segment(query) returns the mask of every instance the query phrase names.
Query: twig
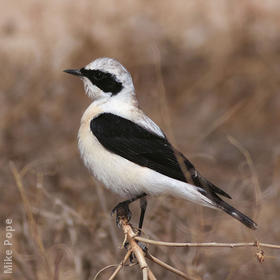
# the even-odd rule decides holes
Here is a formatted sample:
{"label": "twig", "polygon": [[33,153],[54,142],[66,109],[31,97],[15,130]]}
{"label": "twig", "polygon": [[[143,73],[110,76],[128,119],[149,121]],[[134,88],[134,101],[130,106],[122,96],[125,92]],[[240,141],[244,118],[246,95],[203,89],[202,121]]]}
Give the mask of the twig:
{"label": "twig", "polygon": [[166,242],[153,240],[137,236],[136,235],[135,239],[141,242],[155,245],[173,247],[227,247],[231,248],[240,247],[263,247],[275,249],[280,249],[280,245],[271,244],[267,243],[255,242],[232,243],[220,243],[214,242],[194,243],[180,243]]}
{"label": "twig", "polygon": [[167,264],[155,257],[148,253],[146,255],[147,258],[161,266],[170,271],[184,278],[185,279],[189,280],[194,279],[189,277],[186,274],[171,266]]}
{"label": "twig", "polygon": [[155,276],[151,270],[149,268],[148,275],[149,279],[152,280],[157,280]]}
{"label": "twig", "polygon": [[[119,265],[113,264],[112,265],[108,265],[99,270],[95,275],[93,279],[94,280],[96,280],[99,275],[106,270],[113,267],[117,267],[118,269]],[[119,269],[117,272],[118,274]],[[116,268],[115,272],[117,270]]]}
{"label": "twig", "polygon": [[148,269],[149,268],[145,267],[143,269],[143,280],[148,280]]}
{"label": "twig", "polygon": [[[148,280],[148,279],[152,280],[156,280],[155,276],[149,267],[147,263],[145,258],[147,258],[163,267],[168,270],[184,278],[189,280],[192,279],[182,272],[171,266],[163,262],[155,257],[151,255],[146,251],[144,252],[138,244],[136,240],[138,240],[138,238],[136,234],[133,230],[126,217],[119,217],[120,219],[120,224],[122,228],[125,235],[125,240],[127,240],[130,245],[130,250],[132,251],[127,253],[129,256],[132,252],[134,254],[142,271],[143,276],[143,280]],[[143,238],[144,242],[149,239],[147,239]],[[110,280],[112,280],[111,277]]]}
{"label": "twig", "polygon": [[[131,248],[130,251],[129,249],[125,256],[121,263],[120,263],[114,272],[109,279],[109,280],[113,280],[124,265],[130,256],[132,252]],[[95,275],[97,276],[93,279],[95,280],[96,280],[96,279],[98,275]]]}
{"label": "twig", "polygon": [[256,255],[257,259],[261,264],[264,260],[264,252],[261,247],[264,247],[274,249],[280,249],[280,245],[271,244],[265,243],[261,243],[257,241],[253,242],[231,243],[203,242],[205,243],[179,243],[158,241],[145,238],[138,236],[137,235],[129,222],[127,217],[123,216],[118,216],[119,223],[124,233],[125,237],[125,241],[129,243],[130,247],[125,257],[116,269],[112,275],[108,280],[113,280],[120,270],[124,264],[132,254],[136,257],[138,264],[142,271],[142,280],[156,280],[156,278],[146,262],[146,258],[150,260],[168,270],[187,280],[193,280],[194,278],[185,274],[185,273],[169,265],[155,257],[150,254],[148,250],[144,250],[139,246],[138,242],[139,242],[161,246],[176,247],[226,247],[230,248],[243,247],[256,247]]}
{"label": "twig", "polygon": [[131,247],[132,252],[134,253],[137,260],[142,271],[143,276],[143,280],[148,280],[148,273],[149,269],[146,261],[145,258],[143,250],[142,250],[135,240],[135,238],[136,234],[133,231],[131,226],[128,222],[127,218],[125,217],[121,217],[120,222],[121,225],[125,235]]}

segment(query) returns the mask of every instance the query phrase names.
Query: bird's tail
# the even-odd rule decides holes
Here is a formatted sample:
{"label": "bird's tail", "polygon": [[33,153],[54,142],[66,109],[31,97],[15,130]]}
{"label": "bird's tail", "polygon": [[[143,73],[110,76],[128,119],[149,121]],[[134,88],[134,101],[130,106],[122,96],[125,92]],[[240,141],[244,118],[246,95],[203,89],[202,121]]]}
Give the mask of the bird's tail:
{"label": "bird's tail", "polygon": [[236,209],[221,199],[220,198],[218,202],[216,199],[216,206],[224,211],[228,214],[242,223],[248,227],[252,229],[256,230],[258,226],[257,225],[254,221],[247,216]]}

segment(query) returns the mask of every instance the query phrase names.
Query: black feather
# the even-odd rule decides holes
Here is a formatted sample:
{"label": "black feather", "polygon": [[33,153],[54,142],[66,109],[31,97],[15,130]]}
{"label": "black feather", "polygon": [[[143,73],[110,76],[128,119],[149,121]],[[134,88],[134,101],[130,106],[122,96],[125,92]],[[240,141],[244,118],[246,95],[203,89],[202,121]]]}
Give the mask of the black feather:
{"label": "black feather", "polygon": [[239,221],[248,227],[252,229],[256,230],[258,226],[257,225],[254,221],[244,214],[224,201],[218,197],[214,200],[216,200],[217,207],[221,209],[231,216]]}

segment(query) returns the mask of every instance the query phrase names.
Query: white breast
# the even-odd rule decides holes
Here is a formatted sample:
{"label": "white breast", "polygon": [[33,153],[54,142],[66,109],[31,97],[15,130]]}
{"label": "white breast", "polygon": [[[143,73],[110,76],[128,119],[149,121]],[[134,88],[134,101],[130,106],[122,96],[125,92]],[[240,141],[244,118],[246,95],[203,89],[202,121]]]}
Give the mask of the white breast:
{"label": "white breast", "polygon": [[90,121],[104,111],[104,108],[92,104],[86,111],[82,117],[81,124],[78,135],[78,144],[81,156],[85,164],[95,177],[100,181],[108,188],[122,196],[129,197],[145,192],[142,187],[145,184],[141,178],[145,178],[144,174],[147,168],[144,168],[133,163],[105,149],[93,134],[90,129]]}
{"label": "white breast", "polygon": [[83,160],[85,164],[96,178],[104,184],[108,188],[122,196],[132,196],[136,194],[140,194],[139,184],[136,185],[135,181],[137,177],[141,176],[141,166],[140,168],[136,165],[104,149],[102,145],[98,141],[91,132],[89,126],[81,126],[79,133],[79,139],[78,143],[81,155]]}

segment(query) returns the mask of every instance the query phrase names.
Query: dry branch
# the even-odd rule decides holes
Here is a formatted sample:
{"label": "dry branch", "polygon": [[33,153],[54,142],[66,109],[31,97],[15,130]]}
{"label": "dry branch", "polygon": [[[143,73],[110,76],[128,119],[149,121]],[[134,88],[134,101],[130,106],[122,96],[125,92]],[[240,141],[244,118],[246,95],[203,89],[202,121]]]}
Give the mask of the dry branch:
{"label": "dry branch", "polygon": [[175,268],[169,265],[155,257],[148,253],[147,254],[147,258],[151,260],[164,268],[184,278],[185,279],[189,279],[187,280],[193,279],[187,276],[187,275]]}
{"label": "dry branch", "polygon": [[148,273],[149,269],[147,263],[145,259],[145,254],[138,244],[135,239],[136,234],[133,231],[131,226],[128,222],[128,220],[124,217],[120,219],[120,223],[124,232],[125,236],[125,241],[126,239],[129,243],[131,248],[132,254],[133,252],[135,256],[142,271],[143,276],[143,280],[148,280]]}
{"label": "dry branch", "polygon": [[146,258],[161,266],[170,271],[188,280],[193,279],[187,276],[186,274],[171,266],[165,263],[153,256],[149,254],[146,250],[144,251],[139,245],[137,241],[137,234],[133,230],[132,226],[129,223],[126,217],[120,217],[120,224],[125,236],[124,240],[129,243],[130,248],[124,258],[115,271],[109,279],[110,280],[114,279],[121,268],[127,261],[131,254],[133,254],[137,260],[138,264],[142,270],[143,280],[156,280],[155,276],[149,267],[146,261]]}
{"label": "dry branch", "polygon": [[253,242],[230,243],[220,243],[214,242],[194,243],[180,243],[166,242],[153,240],[137,236],[136,235],[135,239],[141,242],[155,245],[173,247],[227,247],[231,248],[240,247],[263,247],[275,249],[280,249],[280,245],[271,244],[267,243],[262,243],[257,241]]}
{"label": "dry branch", "polygon": [[[130,256],[132,251],[130,249],[125,256],[122,262],[118,265],[116,269],[109,279],[109,280],[113,280],[121,269],[125,264]],[[96,279],[96,278],[97,277],[93,278]]]}
{"label": "dry branch", "polygon": [[165,269],[172,272],[185,279],[191,280],[195,278],[193,278],[153,256],[146,250],[144,250],[139,246],[138,242],[155,245],[161,246],[178,247],[206,247],[210,248],[217,247],[221,248],[222,247],[234,248],[241,247],[257,247],[256,255],[257,259],[261,264],[264,260],[264,251],[260,248],[280,249],[280,245],[271,244],[258,242],[258,241],[253,242],[231,243],[203,242],[205,243],[180,243],[166,242],[153,240],[138,236],[137,235],[131,225],[128,221],[126,217],[120,217],[120,225],[123,231],[125,236],[124,241],[129,243],[129,249],[121,263],[118,266],[112,275],[109,279],[110,280],[114,279],[118,273],[128,260],[132,254],[134,255],[142,272],[143,279],[149,280],[155,280],[156,278],[145,260],[148,259],[157,264],[161,266]]}

